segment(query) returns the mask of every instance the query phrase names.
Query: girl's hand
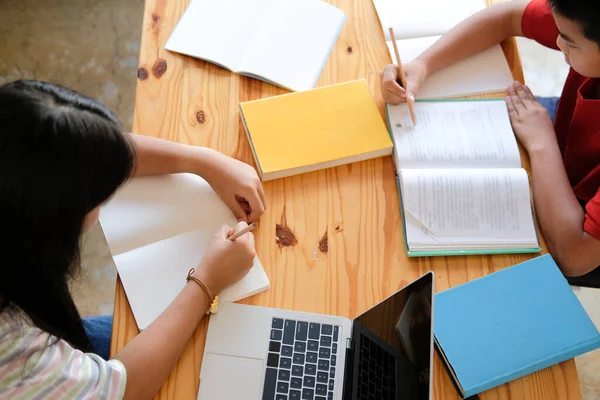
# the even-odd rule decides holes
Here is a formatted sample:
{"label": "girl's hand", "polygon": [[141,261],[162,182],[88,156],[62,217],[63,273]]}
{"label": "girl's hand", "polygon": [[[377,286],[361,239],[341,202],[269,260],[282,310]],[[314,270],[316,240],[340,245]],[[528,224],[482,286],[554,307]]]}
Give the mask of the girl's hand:
{"label": "girl's hand", "polygon": [[201,175],[211,186],[224,202],[231,209],[238,221],[251,222],[257,221],[266,208],[266,204],[264,192],[259,178],[254,168],[247,164],[210,149],[202,148],[203,154],[199,157],[202,157],[206,168]]}
{"label": "girl's hand", "polygon": [[424,63],[417,59],[403,65],[403,67],[407,82],[407,89],[403,88],[399,83],[399,70],[397,65],[391,64],[386,66],[384,70],[380,74],[380,82],[382,95],[386,103],[391,104],[398,104],[402,102],[410,101],[414,102],[417,93],[427,75],[427,70]]}
{"label": "girl's hand", "polygon": [[213,293],[213,295],[217,295],[227,288],[243,278],[248,272],[253,265],[255,254],[255,246],[254,237],[251,232],[245,234],[234,241],[226,239],[232,234],[245,228],[249,225],[244,222],[239,222],[235,229],[225,226],[221,227],[214,235],[210,244],[207,252],[196,270],[194,275],[203,281]]}

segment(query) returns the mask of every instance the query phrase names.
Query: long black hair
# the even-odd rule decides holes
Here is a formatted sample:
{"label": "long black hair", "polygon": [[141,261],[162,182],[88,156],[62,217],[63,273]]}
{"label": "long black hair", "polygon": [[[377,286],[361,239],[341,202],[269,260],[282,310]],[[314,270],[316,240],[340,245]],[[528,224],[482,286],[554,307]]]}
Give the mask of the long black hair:
{"label": "long black hair", "polygon": [[0,311],[8,307],[24,312],[37,327],[68,342],[82,351],[90,351],[91,347],[68,287],[68,281],[79,269],[80,240],[86,215],[105,201],[130,177],[135,165],[135,155],[132,143],[114,114],[97,101],[55,84],[37,81],[17,81],[0,86]]}

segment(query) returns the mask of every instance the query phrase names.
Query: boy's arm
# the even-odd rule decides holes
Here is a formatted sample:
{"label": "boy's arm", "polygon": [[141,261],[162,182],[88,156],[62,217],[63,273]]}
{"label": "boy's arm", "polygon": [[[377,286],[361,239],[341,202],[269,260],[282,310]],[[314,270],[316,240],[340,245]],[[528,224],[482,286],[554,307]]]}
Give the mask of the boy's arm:
{"label": "boy's arm", "polygon": [[479,12],[462,22],[447,33],[418,58],[426,65],[428,74],[433,73],[447,66],[474,55],[513,36],[523,36],[521,24],[523,15],[528,1],[516,0],[510,2],[494,5]]}
{"label": "boy's arm", "polygon": [[[523,36],[521,24],[523,15],[529,1],[516,0],[491,6],[470,17],[452,29],[416,59],[404,65],[404,70],[407,80],[407,89],[411,100],[416,95],[420,86],[427,76],[445,67],[469,57],[514,36]],[[387,65],[381,75],[381,84],[382,94],[386,103],[395,104],[406,100],[406,92],[398,83],[398,67],[394,65]]]}
{"label": "boy's arm", "polygon": [[207,147],[192,146],[136,134],[130,134],[136,151],[136,157],[135,176],[155,175],[179,173],[194,173],[204,178],[232,211],[239,221],[251,222],[256,221],[266,208],[266,203],[262,185],[254,168],[247,164],[224,155]]}
{"label": "boy's arm", "polygon": [[551,254],[557,262],[564,274],[568,276],[581,276],[591,271],[600,265],[600,241],[583,230],[585,214],[574,193],[566,173],[552,123],[547,112],[526,86],[516,84],[508,90],[509,94],[506,100],[515,134],[528,153],[531,161],[533,194],[539,224]]}

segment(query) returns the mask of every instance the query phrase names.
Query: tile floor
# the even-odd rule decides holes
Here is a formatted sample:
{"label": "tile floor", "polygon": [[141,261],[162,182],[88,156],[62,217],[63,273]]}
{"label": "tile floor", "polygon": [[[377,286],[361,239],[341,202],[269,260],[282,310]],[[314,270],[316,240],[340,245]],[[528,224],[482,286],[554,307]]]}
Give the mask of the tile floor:
{"label": "tile floor", "polygon": [[[89,0],[2,0],[0,4],[0,84],[20,78],[44,79],[63,84],[101,100],[117,113],[127,129],[131,127],[143,4],[143,0],[105,0],[101,2]],[[72,290],[82,315],[99,315],[112,313],[116,272],[101,227],[97,225],[83,238],[82,273],[72,284]],[[537,96],[559,96],[568,70],[560,53],[546,50],[524,39],[519,42],[526,81]],[[596,351],[577,359],[584,400],[600,399],[600,352]],[[600,328],[600,290],[574,288],[576,294],[596,324]]]}

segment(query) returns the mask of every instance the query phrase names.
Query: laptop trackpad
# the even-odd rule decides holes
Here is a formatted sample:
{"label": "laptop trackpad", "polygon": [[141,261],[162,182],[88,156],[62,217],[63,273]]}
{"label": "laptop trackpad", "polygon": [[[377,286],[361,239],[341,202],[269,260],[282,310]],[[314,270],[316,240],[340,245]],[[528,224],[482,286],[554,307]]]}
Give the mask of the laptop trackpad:
{"label": "laptop trackpad", "polygon": [[[202,374],[199,389],[198,400],[218,400],[247,399],[252,400],[261,398],[261,388],[263,384],[264,364],[264,359],[257,359],[225,355],[206,353],[203,359]],[[230,383],[235,381],[235,385]]]}

